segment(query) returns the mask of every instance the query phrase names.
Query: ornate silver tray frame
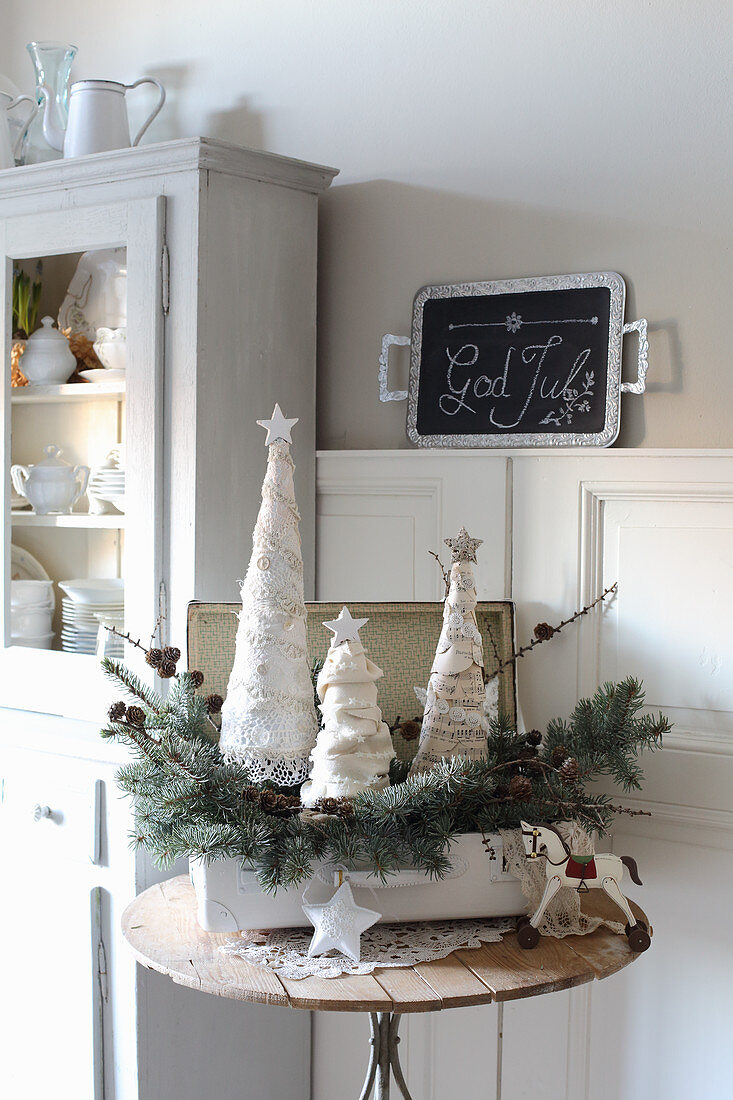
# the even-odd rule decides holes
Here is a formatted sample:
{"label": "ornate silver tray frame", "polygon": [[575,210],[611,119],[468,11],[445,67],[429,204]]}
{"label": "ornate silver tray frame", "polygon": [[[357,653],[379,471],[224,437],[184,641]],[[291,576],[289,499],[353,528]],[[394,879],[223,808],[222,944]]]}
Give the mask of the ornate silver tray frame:
{"label": "ornate silver tray frame", "polygon": [[[408,401],[407,434],[412,442],[422,447],[477,448],[552,446],[610,446],[617,438],[620,426],[620,395],[624,392],[639,394],[644,393],[648,363],[647,322],[644,318],[624,324],[625,282],[620,274],[613,272],[590,273],[536,277],[485,282],[423,287],[416,294],[413,307],[412,338],[388,334],[383,337],[379,366],[380,401]],[[607,287],[610,291],[610,303],[605,420],[603,429],[596,433],[549,432],[457,435],[421,435],[416,427],[422,345],[423,307],[428,299],[495,295],[545,291]],[[394,345],[411,347],[409,391],[390,391],[388,387],[388,366],[389,348]],[[623,334],[639,332],[638,379],[632,383],[621,382]]]}

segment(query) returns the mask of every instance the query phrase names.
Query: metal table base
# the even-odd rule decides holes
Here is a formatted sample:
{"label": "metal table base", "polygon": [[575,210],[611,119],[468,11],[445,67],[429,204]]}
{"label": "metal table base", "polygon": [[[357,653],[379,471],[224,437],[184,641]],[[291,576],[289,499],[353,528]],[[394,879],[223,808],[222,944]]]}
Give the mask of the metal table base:
{"label": "metal table base", "polygon": [[383,1012],[370,1014],[371,1039],[371,1053],[366,1078],[358,1100],[369,1100],[374,1090],[374,1100],[390,1100],[390,1085],[392,1076],[404,1100],[412,1100],[401,1067],[398,1054],[400,1013]]}

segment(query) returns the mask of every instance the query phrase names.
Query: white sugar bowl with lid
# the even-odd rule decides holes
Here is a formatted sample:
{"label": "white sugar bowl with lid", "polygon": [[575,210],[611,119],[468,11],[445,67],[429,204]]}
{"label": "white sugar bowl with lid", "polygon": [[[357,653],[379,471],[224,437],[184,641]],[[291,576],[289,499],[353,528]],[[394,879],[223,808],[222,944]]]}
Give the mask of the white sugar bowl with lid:
{"label": "white sugar bowl with lid", "polygon": [[61,450],[52,444],[44,449],[45,457],[39,462],[29,467],[17,464],[11,467],[11,479],[16,492],[28,500],[36,514],[70,514],[73,505],[86,491],[90,470],[89,466],[79,465],[72,467],[61,458]]}
{"label": "white sugar bowl with lid", "polygon": [[31,385],[40,385],[61,384],[66,382],[76,368],[76,359],[71,350],[67,338],[57,329],[53,328],[53,317],[47,316],[42,319],[42,327],[36,330],[27,340],[21,369]]}

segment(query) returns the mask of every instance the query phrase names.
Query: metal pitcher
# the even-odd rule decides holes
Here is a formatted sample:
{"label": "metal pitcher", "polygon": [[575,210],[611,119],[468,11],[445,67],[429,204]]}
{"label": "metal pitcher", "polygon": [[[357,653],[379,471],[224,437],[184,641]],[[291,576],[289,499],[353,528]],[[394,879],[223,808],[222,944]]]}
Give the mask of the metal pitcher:
{"label": "metal pitcher", "polygon": [[[68,124],[65,131],[57,126],[50,108],[52,90],[44,85],[39,89],[45,101],[43,127],[45,139],[54,148],[62,150],[65,158],[136,146],[163,106],[166,96],[164,87],[157,79],[144,77],[129,85],[107,80],[84,80],[73,83],[70,90]],[[133,140],[130,140],[129,124],[125,94],[143,84],[151,84],[157,87],[159,92],[158,102]]]}

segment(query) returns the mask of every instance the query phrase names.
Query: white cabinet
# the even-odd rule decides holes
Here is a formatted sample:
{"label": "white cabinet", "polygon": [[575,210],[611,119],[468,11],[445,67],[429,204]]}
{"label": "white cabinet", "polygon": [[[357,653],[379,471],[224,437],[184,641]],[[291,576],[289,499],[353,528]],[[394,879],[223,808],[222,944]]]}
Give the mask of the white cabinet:
{"label": "white cabinet", "polygon": [[[12,646],[8,591],[13,545],[37,559],[54,581],[82,576],[125,578],[125,624],[137,636],[148,634],[162,610],[167,638],[185,649],[185,606],[190,599],[234,599],[244,567],[257,510],[265,450],[255,420],[269,414],[276,400],[299,416],[296,485],[301,512],[307,588],[313,585],[315,438],[315,331],[317,195],[333,178],[333,170],[201,139],[191,139],[0,172],[0,292],[6,374],[1,393],[3,441],[0,487],[4,518],[0,675],[0,704],[95,720],[109,695],[94,657],[60,651],[61,616],[56,614],[54,651]],[[57,313],[68,273],[84,251],[119,248],[127,266],[127,367],[125,383],[13,389],[8,385],[12,337],[11,294],[13,265],[45,264],[43,312]],[[61,445],[71,463],[97,464],[112,444],[125,444],[125,515],[90,515],[84,498],[71,516],[49,517],[11,509],[9,464],[37,462],[49,443]]]}
{"label": "white cabinet", "polygon": [[[248,557],[266,456],[263,433],[255,424],[279,401],[289,415],[299,416],[296,479],[308,594],[313,595],[315,504],[315,350],[317,197],[336,173],[330,169],[198,138],[0,172],[0,293],[4,382],[0,390],[0,498],[4,518],[0,560],[0,774],[3,780],[2,830],[13,903],[4,905],[3,943],[18,943],[4,985],[17,1007],[2,1035],[16,1079],[13,1096],[114,1096],[116,1100],[197,1100],[205,1094],[266,1100],[304,1100],[308,1094],[309,1032],[305,1014],[228,1002],[180,989],[158,975],[138,970],[118,934],[120,911],[135,891],[155,880],[150,864],[128,850],[129,808],[116,794],[112,775],[121,753],[95,736],[111,696],[94,656],[61,651],[59,611],[53,650],[11,645],[10,582],[12,564],[30,553],[55,582],[73,577],[123,578],[125,627],[146,639],[161,612],[163,639],[185,650],[185,612],[190,599],[233,600]],[[15,389],[10,387],[12,269],[44,261],[43,313],[54,315],[81,253],[110,248],[125,249],[128,362],[124,381]],[[125,445],[125,514],[92,515],[84,498],[69,516],[41,516],[11,508],[9,464],[37,462],[50,442],[62,447],[71,463],[95,464],[114,443]],[[73,1084],[65,1093],[59,1060],[67,1062]]]}

